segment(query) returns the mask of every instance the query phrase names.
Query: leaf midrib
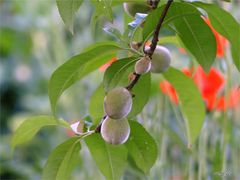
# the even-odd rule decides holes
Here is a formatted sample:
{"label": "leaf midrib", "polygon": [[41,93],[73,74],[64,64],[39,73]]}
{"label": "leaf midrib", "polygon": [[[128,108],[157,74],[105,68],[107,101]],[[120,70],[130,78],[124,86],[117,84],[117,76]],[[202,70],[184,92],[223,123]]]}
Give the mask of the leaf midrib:
{"label": "leaf midrib", "polygon": [[206,63],[207,58],[206,57],[204,54],[204,53],[196,37],[191,28],[191,27],[185,17],[183,17],[183,19],[190,31],[193,37],[196,42],[199,49],[200,49],[201,53],[200,53],[202,57],[204,62]]}
{"label": "leaf midrib", "polygon": [[145,162],[148,162],[146,158],[145,158],[143,154],[145,154],[139,149],[141,149],[135,142],[134,140],[133,142],[135,146],[136,146],[138,151],[140,152],[141,156],[144,161],[144,170],[146,167],[145,165],[148,164]]}
{"label": "leaf midrib", "polygon": [[227,32],[225,28],[221,23],[221,21],[216,17],[218,16],[216,16],[212,13],[209,11],[208,10],[208,14],[212,14],[210,15],[215,18],[221,27],[221,29],[225,32],[226,36],[231,37],[231,41],[233,41],[233,40],[229,33],[228,34],[228,30]]}
{"label": "leaf midrib", "polygon": [[77,140],[70,146],[72,147],[68,150],[66,152],[63,158],[62,159],[61,163],[60,161],[60,166],[58,166],[56,176],[55,175],[56,179],[57,180],[59,179],[57,178],[59,175],[59,169],[61,169],[62,165],[62,161],[63,163],[66,158],[68,153],[70,152],[70,156],[69,159],[71,159],[73,154],[73,150],[78,142],[78,140]]}
{"label": "leaf midrib", "polygon": [[[40,129],[44,126],[47,126],[45,127],[50,126],[57,125],[52,122],[51,123],[49,122],[50,123],[46,125],[45,123],[44,125],[44,123],[37,127],[29,128],[29,130],[24,131],[28,133],[25,134],[29,134],[35,131],[35,132],[33,135],[32,134],[30,139],[37,133],[39,129]],[[12,145],[12,148],[14,148],[20,143],[12,143],[11,147]],[[18,142],[19,140],[19,138],[17,138]],[[20,141],[22,139],[21,137]],[[15,137],[14,135],[13,138]],[[16,139],[14,140],[16,141]]]}
{"label": "leaf midrib", "polygon": [[[189,12],[187,13],[175,15],[165,20],[164,21],[162,25],[164,26],[165,24],[175,20],[176,19],[187,16],[196,15],[200,14],[197,12]],[[150,37],[152,35],[153,31],[153,30],[149,33],[148,34],[144,39],[148,39],[148,37]]]}
{"label": "leaf midrib", "polygon": [[196,12],[187,12],[189,13],[184,13],[179,15],[179,14],[174,16],[167,19],[163,22],[163,25],[174,20],[182,17],[194,15],[198,15],[200,13]]}
{"label": "leaf midrib", "polygon": [[105,142],[104,143],[106,149],[107,155],[109,161],[111,173],[113,180],[115,179],[114,174],[113,166],[112,163],[112,159],[111,159],[109,150]]}
{"label": "leaf midrib", "polygon": [[[57,95],[55,100],[53,101],[55,102],[51,102],[53,111],[56,112],[56,104],[59,98],[63,92],[65,89],[66,91],[66,86],[67,88],[66,84],[78,73],[81,68],[82,67],[78,67],[67,79],[64,83],[62,87]],[[101,56],[97,56],[94,58],[90,60],[93,61],[97,59],[102,57],[103,56],[104,56],[109,53],[110,53],[112,52],[108,51],[107,52],[100,55]],[[84,62],[80,65],[86,64],[91,61],[87,61],[89,62]],[[84,54],[87,53],[86,51]]]}

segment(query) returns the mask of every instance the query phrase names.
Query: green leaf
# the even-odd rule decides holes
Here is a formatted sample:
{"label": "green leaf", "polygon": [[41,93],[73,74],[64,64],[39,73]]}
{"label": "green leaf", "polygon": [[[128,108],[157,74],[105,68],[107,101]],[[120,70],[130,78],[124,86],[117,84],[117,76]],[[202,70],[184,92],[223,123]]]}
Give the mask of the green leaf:
{"label": "green leaf", "polygon": [[140,3],[146,3],[146,0],[109,0],[112,1],[112,6],[123,5],[124,2],[130,2],[133,3],[131,2]]}
{"label": "green leaf", "polygon": [[59,98],[64,91],[73,84],[89,73],[93,71],[99,67],[100,66],[104,64],[110,59],[116,55],[117,50],[119,50],[119,47],[114,43],[110,42],[106,42],[104,43],[97,43],[96,45],[92,46],[82,53],[71,58],[65,63],[55,70],[55,71],[52,75],[49,84],[49,96],[53,113],[55,114],[56,112],[56,105]]}
{"label": "green leaf", "polygon": [[15,147],[26,142],[30,141],[42,127],[46,126],[57,125],[61,125],[66,127],[66,122],[62,121],[59,121],[58,123],[57,119],[56,119],[51,116],[45,116],[41,115],[43,116],[35,116],[28,119],[23,122],[17,129],[14,133],[12,138],[11,141],[11,150],[13,151]]}
{"label": "green leaf", "polygon": [[97,16],[97,18],[102,15],[103,15],[109,19],[111,21],[113,20],[112,7],[111,9],[112,3],[112,1],[108,0],[97,1],[95,0],[91,0],[91,2],[95,7],[95,12]]}
{"label": "green leaf", "polygon": [[100,18],[104,16],[105,17],[107,17],[111,22],[113,19],[113,17],[111,5],[112,1],[107,0],[99,1],[95,0],[91,0],[91,3],[94,5],[95,9],[91,17],[90,25],[92,34],[95,35],[96,27],[97,23]]}
{"label": "green leaf", "polygon": [[131,92],[136,96],[133,99],[133,106],[131,111],[127,117],[130,118],[134,117],[135,116],[140,113],[149,100],[151,87],[151,75],[150,73],[146,73],[148,74],[141,75],[141,77],[138,82],[134,87]]}
{"label": "green leaf", "polygon": [[[130,73],[134,72],[134,65],[138,58],[132,57],[128,58],[121,59],[115,62],[105,71],[103,83],[105,91],[107,92],[115,87],[123,86],[124,88],[129,82],[128,77]],[[138,82],[131,91],[135,96],[133,99],[133,104],[132,109],[128,116],[129,118],[134,116],[138,114],[143,108],[148,101],[150,93],[151,79],[150,73],[147,74],[143,75],[142,75]]]}
{"label": "green leaf", "polygon": [[127,58],[124,58],[112,63],[110,67],[105,71],[104,76],[103,83],[105,91],[106,92],[107,92],[117,86],[118,86],[120,81],[121,81],[123,77],[124,79],[125,77],[124,82],[121,82],[121,85],[127,85],[128,81],[128,74],[132,72],[132,68],[137,60],[139,59],[135,57],[131,57]]}
{"label": "green leaf", "polygon": [[93,124],[95,125],[98,124],[101,119],[104,115],[104,109],[103,105],[105,94],[104,89],[102,84],[100,84],[100,85],[95,91],[92,95],[90,99],[89,108],[89,112],[93,120]]}
{"label": "green leaf", "polygon": [[178,36],[168,36],[164,37],[161,37],[158,42],[158,44],[169,44],[170,43],[176,45],[177,47],[181,47],[181,46],[177,37]]}
{"label": "green leaf", "polygon": [[199,64],[203,67],[205,71],[209,71],[209,70],[215,59],[216,55],[216,42],[215,37],[210,28],[204,21],[201,17],[197,16],[188,16],[190,17],[185,17],[181,19],[174,21],[174,25],[176,29],[178,35],[184,45],[191,54],[195,57]]}
{"label": "green leaf", "polygon": [[157,146],[154,140],[151,136],[144,128],[142,125],[135,121],[129,121],[131,129],[131,133],[129,138],[125,145],[126,145],[127,148],[130,154],[134,160],[136,164],[143,172],[148,173],[149,173],[150,169],[154,164],[157,158],[158,151],[157,150]]}
{"label": "green leaf", "polygon": [[118,40],[122,43],[125,43],[126,41],[124,37],[121,33],[117,28],[112,26],[113,25],[106,25],[103,29],[104,31],[110,35]]}
{"label": "green leaf", "polygon": [[212,25],[217,32],[218,32],[229,40],[231,44],[231,49],[232,57],[237,68],[240,71],[240,24],[236,21],[232,15],[223,9],[213,4],[207,4],[199,2],[193,3],[193,4],[203,9],[207,12]]}
{"label": "green leaf", "polygon": [[[216,42],[215,37],[210,28],[204,21],[201,17],[201,15],[197,9],[193,5],[185,3],[180,3],[176,2],[171,5],[163,24],[167,24],[172,21],[174,26],[173,28],[176,32],[182,42],[187,49],[196,59],[201,66],[207,71],[209,70],[216,56]],[[143,33],[144,39],[153,31],[160,16],[163,9],[163,7],[160,7],[148,16],[145,23]]]}
{"label": "green leaf", "polygon": [[71,32],[72,34],[73,32],[73,28],[75,13],[77,12],[81,5],[83,1],[84,0],[56,0],[58,9],[61,17],[65,24],[69,29]]}
{"label": "green leaf", "polygon": [[116,180],[120,179],[123,174],[125,166],[127,159],[127,150],[125,146],[123,145],[114,145],[108,144],[104,141],[99,133],[98,134],[94,134],[85,138],[85,141],[91,154],[97,165],[100,170],[106,178],[107,179],[112,180]]}
{"label": "green leaf", "polygon": [[64,180],[69,179],[71,172],[76,165],[78,161],[79,153],[81,146],[79,141],[80,137],[74,137],[70,139],[69,139],[55,148],[50,155],[44,167],[43,172],[42,180]]}
{"label": "green leaf", "polygon": [[103,0],[103,1],[102,5],[103,3],[104,14],[108,14],[106,15],[112,22],[113,18],[113,14],[111,4],[112,6],[112,0]]}
{"label": "green leaf", "polygon": [[183,114],[187,131],[188,143],[188,147],[191,147],[194,142],[198,136],[200,132],[204,122],[205,116],[205,107],[200,93],[193,81],[193,80],[188,77],[180,71],[176,69],[172,68],[169,68],[163,75],[165,79],[169,81],[173,86],[176,89],[180,103],[180,107]]}
{"label": "green leaf", "polygon": [[[165,5],[164,5],[160,7],[151,12],[147,17],[144,24],[143,33],[143,40],[147,40],[154,30],[155,29],[160,17],[165,7]],[[184,11],[180,14],[173,12],[173,8],[177,7],[182,8],[182,6],[178,4],[183,4],[174,2],[170,7],[162,25],[163,27],[167,25],[171,22],[177,19],[189,16],[196,15],[200,15],[200,13],[198,11],[194,10],[192,11],[191,9],[186,11]],[[188,6],[187,4],[186,6]]]}

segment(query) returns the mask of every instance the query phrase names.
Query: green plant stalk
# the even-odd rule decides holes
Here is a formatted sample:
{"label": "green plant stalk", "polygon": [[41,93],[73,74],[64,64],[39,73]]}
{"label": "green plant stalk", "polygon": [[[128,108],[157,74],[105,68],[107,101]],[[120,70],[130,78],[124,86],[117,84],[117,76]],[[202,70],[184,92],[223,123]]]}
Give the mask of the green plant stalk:
{"label": "green plant stalk", "polygon": [[[166,142],[167,138],[166,131],[163,127],[161,135],[162,142],[160,148],[160,167],[161,167],[160,171],[159,171],[162,177],[164,177],[164,173],[163,171],[164,169],[162,168],[165,162],[166,162],[166,159],[167,155],[166,157],[167,145],[167,140]],[[167,113],[167,109],[166,108],[167,104],[166,97],[163,97],[163,101],[162,99],[163,104],[161,109],[162,115],[163,118],[161,122],[161,127],[164,124],[167,119],[166,117]]]}
{"label": "green plant stalk", "polygon": [[177,112],[176,106],[175,108],[173,104],[174,103],[170,103],[171,106],[174,113],[176,119],[180,128],[183,133],[185,138],[187,139],[186,133],[186,129],[184,125],[184,120],[183,122],[179,116],[181,115]]}
{"label": "green plant stalk", "polygon": [[198,177],[199,180],[204,179],[206,179],[206,154],[207,142],[208,132],[207,134],[208,129],[204,129],[201,134],[199,138],[198,156],[198,162],[199,166]]}
{"label": "green plant stalk", "polygon": [[[235,158],[240,156],[240,144],[238,143],[234,144],[235,146],[236,147],[232,149],[232,167],[231,172],[234,178],[235,175],[235,178],[239,176],[240,175],[239,170],[240,166],[240,162],[239,158]],[[238,137],[234,137],[237,139],[238,139]]]}
{"label": "green plant stalk", "polygon": [[[160,100],[157,100],[156,105],[151,113],[153,115],[149,118],[156,118],[157,122],[157,125],[153,125],[153,131],[155,138],[156,136],[159,137],[155,140],[157,140],[158,147],[158,153],[159,155],[154,166],[150,176],[149,178],[152,179],[159,179],[159,177],[164,177],[164,174],[160,173],[162,172],[162,165],[161,156],[161,152],[163,152],[161,148],[163,144],[163,137],[162,139],[164,132],[163,121],[165,118],[165,114],[166,110],[165,106],[165,99],[167,99],[163,96],[161,96],[158,93],[156,99],[158,99]],[[161,118],[162,116],[164,118]],[[160,144],[161,142],[161,146]],[[161,122],[160,120],[161,119]]]}
{"label": "green plant stalk", "polygon": [[[198,163],[199,155],[199,150],[198,152],[199,146],[199,142],[198,144],[196,143],[194,143],[191,149],[188,149],[189,155],[190,153],[189,160],[189,180],[194,180],[198,179],[198,173],[195,168],[195,164]],[[198,142],[200,141],[200,137],[198,140]],[[200,133],[199,137],[201,135]]]}
{"label": "green plant stalk", "polygon": [[[223,119],[222,127],[223,131],[223,159],[222,170],[223,172],[227,170],[227,156],[226,149],[227,151],[227,146],[229,139],[227,134],[228,132],[227,123],[231,123],[226,121],[228,121],[228,118],[227,105],[229,101],[229,94],[231,86],[231,71],[232,73],[231,64],[229,62],[230,59],[225,55],[224,58],[227,67],[226,72],[226,79],[225,96],[225,103],[226,109],[223,114],[224,118]],[[227,177],[223,177],[224,180]]]}
{"label": "green plant stalk", "polygon": [[203,146],[202,148],[203,143],[203,139],[202,135],[203,137],[202,133],[199,138],[198,153],[198,180],[201,180],[203,178],[202,175],[202,166],[203,166],[202,162],[203,156],[202,158],[203,154],[202,156],[203,153],[202,152]]}
{"label": "green plant stalk", "polygon": [[189,162],[188,165],[189,163],[188,167],[189,171],[188,172],[188,180],[194,180],[195,179],[194,176],[195,178],[194,167],[194,160],[192,156],[192,154],[189,158]]}

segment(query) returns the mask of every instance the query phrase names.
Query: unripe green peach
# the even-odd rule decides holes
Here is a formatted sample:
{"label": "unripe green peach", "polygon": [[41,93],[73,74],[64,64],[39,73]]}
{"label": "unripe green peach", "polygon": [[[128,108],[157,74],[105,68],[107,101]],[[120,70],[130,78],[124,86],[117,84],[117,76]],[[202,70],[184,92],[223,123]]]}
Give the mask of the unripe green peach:
{"label": "unripe green peach", "polygon": [[125,143],[127,140],[129,136],[130,132],[130,127],[127,119],[125,118],[117,120],[113,119],[112,119],[108,117],[103,122],[101,128],[101,135],[104,140],[109,143],[112,144],[116,145]]}
{"label": "unripe green peach", "polygon": [[138,74],[144,74],[148,72],[149,72],[149,71],[151,68],[151,61],[149,57],[148,56],[144,56],[146,57],[143,57],[139,60],[136,62],[135,67],[135,72]]}
{"label": "unripe green peach", "polygon": [[121,119],[127,116],[131,110],[132,106],[132,96],[131,94],[126,88],[122,87],[118,87],[109,91],[104,100],[104,109],[106,113],[110,118],[117,119]]}
{"label": "unripe green peach", "polygon": [[[162,46],[157,45],[157,46],[152,56],[151,63],[152,61],[151,70],[149,70],[153,73],[161,73],[165,71],[169,68],[171,61],[171,56],[170,51],[166,48]],[[147,51],[150,48],[146,48]]]}
{"label": "unripe green peach", "polygon": [[148,6],[146,2],[129,2],[127,3],[123,3],[123,6],[126,13],[131,16],[134,17],[136,13],[148,13],[150,10],[151,9],[150,6]]}

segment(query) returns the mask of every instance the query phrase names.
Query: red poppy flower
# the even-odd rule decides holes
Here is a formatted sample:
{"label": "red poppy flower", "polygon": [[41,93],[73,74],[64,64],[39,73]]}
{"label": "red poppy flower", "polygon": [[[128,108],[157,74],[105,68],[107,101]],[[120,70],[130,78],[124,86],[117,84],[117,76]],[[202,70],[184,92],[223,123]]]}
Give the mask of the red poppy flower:
{"label": "red poppy flower", "polygon": [[[212,67],[208,74],[204,72],[202,68],[199,65],[194,73],[193,72],[193,71],[186,68],[182,70],[184,74],[185,74],[193,79],[201,93],[203,99],[206,103],[206,106],[208,110],[218,110],[220,111],[225,110],[228,108],[233,108],[237,106],[240,102],[240,89],[233,89],[230,91],[228,100],[226,100],[225,96],[220,96],[219,93],[223,87],[224,85],[224,78],[222,74],[218,71]],[[176,91],[170,83],[166,81],[162,81],[164,82],[160,82],[160,88],[164,94],[168,95],[172,102],[176,104],[178,104],[178,99]]]}
{"label": "red poppy flower", "polygon": [[235,107],[240,104],[240,87],[237,87],[235,88],[230,91],[229,102],[229,107],[233,108],[234,107]]}
{"label": "red poppy flower", "polygon": [[[164,94],[168,95],[170,99],[173,103],[178,104],[178,97],[176,91],[171,84],[167,81],[164,81],[160,82],[160,88]],[[181,71],[183,71],[183,73],[190,77],[192,76],[192,72],[187,68],[185,68]]]}
{"label": "red poppy flower", "polygon": [[229,93],[229,94],[227,98],[223,96],[217,97],[216,98],[215,103],[216,101],[215,105],[215,109],[220,110],[218,111],[223,111],[228,109],[229,108],[233,108],[239,105],[237,104],[240,104],[240,90],[239,88],[236,88],[232,89]]}
{"label": "red poppy flower", "polygon": [[167,81],[162,81],[160,84],[160,88],[164,94],[168,95],[170,99],[173,103],[178,104],[178,99],[177,94],[175,90],[171,84]]}
{"label": "red poppy flower", "polygon": [[194,75],[193,78],[201,93],[204,100],[206,101],[208,109],[212,109],[213,107],[212,103],[211,103],[219,91],[220,90],[221,90],[224,84],[224,78],[222,74],[220,72],[213,68],[211,68],[208,74],[204,72],[204,70],[199,66],[198,66]]}
{"label": "red poppy flower", "polygon": [[99,69],[100,72],[104,72],[113,62],[117,61],[117,57],[113,57],[113,58],[106,63],[107,64],[102,65]]}
{"label": "red poppy flower", "polygon": [[220,58],[224,56],[224,50],[228,43],[227,39],[221,35],[215,30],[211,24],[210,20],[208,18],[204,18],[204,20],[208,25],[211,29],[216,39],[217,47],[217,57],[219,57]]}

